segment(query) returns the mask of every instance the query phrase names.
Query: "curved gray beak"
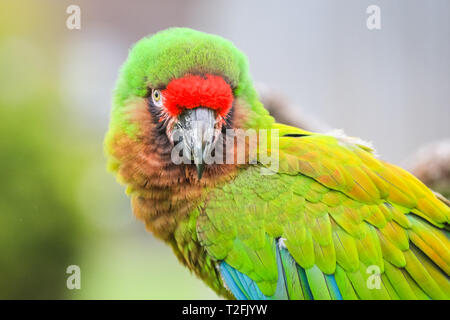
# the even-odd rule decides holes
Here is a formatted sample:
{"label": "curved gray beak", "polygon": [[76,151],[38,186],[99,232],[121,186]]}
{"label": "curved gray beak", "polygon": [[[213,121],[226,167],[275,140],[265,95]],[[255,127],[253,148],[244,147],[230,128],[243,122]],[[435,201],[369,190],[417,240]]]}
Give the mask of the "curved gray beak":
{"label": "curved gray beak", "polygon": [[214,148],[216,131],[215,129],[216,119],[214,110],[202,107],[185,110],[178,118],[177,128],[181,129],[182,133],[185,155],[193,161],[197,169],[198,179],[200,180],[204,171],[205,161],[210,156]]}

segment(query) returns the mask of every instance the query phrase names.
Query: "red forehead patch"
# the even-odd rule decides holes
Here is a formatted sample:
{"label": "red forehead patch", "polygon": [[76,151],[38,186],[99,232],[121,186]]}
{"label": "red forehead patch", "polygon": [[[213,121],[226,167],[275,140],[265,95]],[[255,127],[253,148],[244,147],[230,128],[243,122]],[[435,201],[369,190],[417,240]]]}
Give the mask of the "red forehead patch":
{"label": "red forehead patch", "polygon": [[188,75],[181,78],[172,80],[162,92],[164,105],[170,115],[177,116],[182,113],[184,109],[190,109],[202,106],[216,110],[219,115],[225,117],[231,108],[233,100],[232,90],[222,77],[208,74],[205,77],[197,75]]}

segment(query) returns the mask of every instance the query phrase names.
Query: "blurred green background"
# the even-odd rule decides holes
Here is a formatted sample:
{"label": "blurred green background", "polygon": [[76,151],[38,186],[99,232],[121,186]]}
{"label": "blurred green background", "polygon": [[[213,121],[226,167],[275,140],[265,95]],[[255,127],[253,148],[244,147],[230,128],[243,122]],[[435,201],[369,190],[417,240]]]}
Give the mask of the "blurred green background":
{"label": "blurred green background", "polygon": [[[146,299],[183,298],[187,299],[216,298],[215,294],[187,270],[179,265],[170,248],[155,240],[133,216],[123,187],[116,183],[113,176],[106,172],[102,143],[108,120],[108,103],[112,87],[99,92],[93,79],[82,79],[85,90],[93,94],[103,94],[102,119],[93,119],[82,112],[98,114],[97,105],[83,105],[67,92],[72,89],[64,78],[67,73],[77,73],[66,54],[83,55],[83,51],[71,52],[69,31],[65,26],[67,4],[56,5],[57,1],[48,2],[28,1],[2,1],[0,5],[0,153],[0,175],[2,179],[0,186],[0,299]],[[81,290],[69,290],[66,286],[66,267],[77,264],[81,269]],[[115,81],[112,76],[109,85]],[[69,52],[64,53],[65,46]]]}
{"label": "blurred green background", "polygon": [[[365,28],[366,9],[373,1],[349,0],[344,7],[336,1],[285,1],[281,7],[277,1],[109,1],[4,0],[0,4],[0,178],[0,299],[216,299],[216,295],[179,264],[169,248],[153,238],[133,216],[124,190],[105,169],[102,141],[107,128],[111,94],[119,67],[126,58],[129,46],[143,36],[171,26],[188,26],[222,35],[233,41],[248,54],[253,77],[297,102],[291,117],[310,111],[332,127],[344,127],[348,134],[372,140],[385,159],[398,163],[424,143],[450,136],[450,88],[449,1],[379,1],[382,11],[382,30],[373,32]],[[66,29],[67,8],[71,3],[81,7],[81,30]],[[66,267],[77,264],[81,269],[81,290],[67,290]]]}

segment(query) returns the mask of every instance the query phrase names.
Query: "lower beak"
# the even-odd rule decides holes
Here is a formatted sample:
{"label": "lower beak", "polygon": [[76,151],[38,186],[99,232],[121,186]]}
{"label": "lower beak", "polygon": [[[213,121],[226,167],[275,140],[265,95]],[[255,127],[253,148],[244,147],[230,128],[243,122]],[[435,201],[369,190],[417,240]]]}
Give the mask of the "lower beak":
{"label": "lower beak", "polygon": [[215,140],[215,125],[216,123],[214,110],[202,107],[192,109],[188,109],[179,116],[177,127],[182,130],[182,134],[184,146],[184,150],[187,152],[186,156],[189,156],[196,166],[199,181],[201,179],[204,169],[205,163],[205,159],[210,156],[214,148]]}

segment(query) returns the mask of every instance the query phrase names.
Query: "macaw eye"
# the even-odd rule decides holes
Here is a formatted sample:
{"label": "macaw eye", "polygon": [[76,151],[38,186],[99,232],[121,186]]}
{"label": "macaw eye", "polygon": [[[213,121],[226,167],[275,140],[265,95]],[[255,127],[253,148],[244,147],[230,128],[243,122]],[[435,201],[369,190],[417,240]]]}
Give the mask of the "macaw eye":
{"label": "macaw eye", "polygon": [[162,96],[160,90],[153,89],[152,92],[152,99],[155,105],[160,106],[162,103]]}

